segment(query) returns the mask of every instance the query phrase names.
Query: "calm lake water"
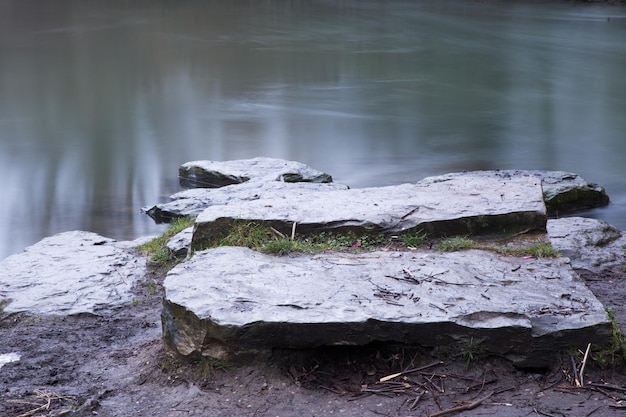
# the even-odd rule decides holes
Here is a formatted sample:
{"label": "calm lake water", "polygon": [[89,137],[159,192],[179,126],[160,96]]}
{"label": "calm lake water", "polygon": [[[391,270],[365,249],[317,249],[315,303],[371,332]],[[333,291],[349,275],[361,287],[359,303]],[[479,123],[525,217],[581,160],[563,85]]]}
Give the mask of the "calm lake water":
{"label": "calm lake water", "polygon": [[535,169],[572,171],[606,187],[613,203],[607,208],[585,213],[626,229],[626,7],[592,5],[574,2],[378,1],[157,1],[70,1],[0,0],[0,259],[54,233],[75,229],[90,230],[118,239],[128,239],[163,231],[138,209],[163,200],[178,189],[176,174],[179,164],[196,159],[224,160],[266,156],[297,160],[332,174],[336,181],[357,187],[397,184],[449,172],[480,169]]}

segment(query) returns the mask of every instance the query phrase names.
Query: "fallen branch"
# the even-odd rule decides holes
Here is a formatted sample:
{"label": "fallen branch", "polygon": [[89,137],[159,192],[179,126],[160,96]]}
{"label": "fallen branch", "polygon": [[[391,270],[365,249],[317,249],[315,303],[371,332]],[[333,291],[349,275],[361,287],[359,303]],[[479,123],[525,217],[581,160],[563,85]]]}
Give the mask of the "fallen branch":
{"label": "fallen branch", "polygon": [[450,408],[428,415],[428,417],[438,417],[462,411],[466,411],[471,410],[479,406],[483,402],[489,398],[495,393],[493,391],[481,398],[469,404],[464,405]]}
{"label": "fallen branch", "polygon": [[573,356],[570,356],[571,363],[572,367],[572,371],[574,380],[574,385],[576,386],[580,386],[579,377],[577,366],[575,362],[575,360]]}
{"label": "fallen branch", "polygon": [[410,406],[409,404],[409,409],[410,411],[414,411],[418,406],[418,404],[423,395],[423,393],[419,393],[411,402]]}
{"label": "fallen branch", "polygon": [[613,395],[609,392],[604,390],[604,389],[596,387],[593,387],[589,386],[591,387],[586,387],[586,389],[592,390],[596,392],[599,392],[609,398],[615,401],[620,401],[620,398],[616,397],[618,396]]}
{"label": "fallen branch", "polygon": [[604,384],[590,382],[588,385],[594,387],[600,388],[613,390],[617,391],[626,392],[626,387],[621,387],[616,385],[603,383]]}
{"label": "fallen branch", "polygon": [[445,391],[443,387],[443,379],[442,381],[441,379],[442,385],[440,386],[439,386],[436,384],[434,382],[432,377],[428,377],[425,375],[423,375],[423,377],[436,391],[440,393],[444,393]]}
{"label": "fallen branch", "polygon": [[488,380],[484,379],[481,381],[466,387],[464,391],[467,393],[474,390],[479,389],[480,392],[483,389],[485,385],[495,383],[499,380],[496,378],[495,378]]}

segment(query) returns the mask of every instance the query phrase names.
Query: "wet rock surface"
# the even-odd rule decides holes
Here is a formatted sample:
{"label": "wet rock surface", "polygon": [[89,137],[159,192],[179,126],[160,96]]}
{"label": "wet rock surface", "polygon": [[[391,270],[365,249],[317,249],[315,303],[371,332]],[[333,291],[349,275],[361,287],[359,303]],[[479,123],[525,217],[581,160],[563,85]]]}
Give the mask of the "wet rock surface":
{"label": "wet rock surface", "polygon": [[225,161],[193,161],[183,164],[179,169],[179,178],[181,186],[185,188],[217,188],[229,185],[243,183],[255,179],[263,179],[267,181],[275,181],[291,183],[305,182],[322,183],[332,183],[332,177],[324,172],[317,170],[299,162],[265,157],[258,157],[253,159]]}
{"label": "wet rock surface", "polygon": [[208,207],[197,217],[192,242],[193,248],[200,248],[207,243],[218,241],[233,222],[248,221],[268,223],[283,233],[289,234],[295,222],[299,232],[305,234],[315,231],[336,230],[351,230],[357,233],[378,232],[395,233],[417,228],[434,236],[447,236],[468,234],[501,233],[510,234],[531,230],[545,230],[546,214],[540,180],[530,175],[511,175],[493,172],[475,172],[428,178],[416,184],[312,193],[297,195],[283,195],[277,198],[245,202],[237,205],[215,206]]}
{"label": "wet rock surface", "polygon": [[[256,158],[254,159],[219,162],[215,161],[193,161],[182,165],[179,170],[180,181],[182,186],[189,189],[170,196],[172,201],[145,207],[142,210],[159,223],[183,216],[196,216],[209,206],[237,204],[247,201],[278,198],[290,195],[295,196],[317,191],[348,190],[349,186],[332,183],[331,176],[301,163],[269,158]],[[542,182],[543,196],[548,215],[552,216],[607,205],[610,200],[603,187],[588,182],[577,174],[560,171],[520,170],[500,170],[498,171],[475,171],[469,174],[476,176],[492,177],[496,175],[502,178],[521,177],[536,177]],[[468,177],[467,171],[423,179],[420,183],[437,182],[445,178],[449,180],[459,177]]]}
{"label": "wet rock surface", "polygon": [[131,289],[145,275],[145,259],[133,253],[128,242],[121,243],[94,233],[81,231],[62,233],[46,238],[32,246],[28,247],[23,253],[12,255],[0,262],[0,297],[6,313],[26,312],[37,314],[67,315],[83,313],[100,313],[132,302]]}
{"label": "wet rock surface", "polygon": [[166,245],[168,249],[175,257],[180,258],[185,257],[188,253],[191,246],[191,242],[193,233],[193,227],[188,227],[170,238]]}
{"label": "wet rock surface", "polygon": [[[218,353],[227,345],[206,337],[208,317],[197,321],[203,326],[184,328],[195,315],[191,312],[179,323],[171,324],[177,305],[162,299],[178,291],[174,275],[168,277],[168,295],[161,285],[165,271],[145,268],[132,249],[138,242],[120,242],[85,232],[74,232],[35,246],[0,266],[0,371],[0,415],[97,415],[169,417],[183,415],[240,416],[280,415],[288,417],[340,414],[352,417],[389,415],[426,416],[467,404],[476,406],[460,413],[469,416],[587,415],[622,416],[620,396],[626,386],[626,374],[620,364],[598,367],[596,349],[585,370],[587,386],[576,385],[570,364],[581,366],[578,354],[562,356],[547,373],[519,372],[511,363],[521,364],[529,351],[552,357],[568,343],[579,352],[607,329],[600,324],[575,325],[581,305],[593,307],[591,317],[598,317],[597,305],[579,297],[576,274],[568,268],[566,259],[544,260],[501,257],[488,253],[473,265],[463,258],[476,251],[440,255],[452,264],[447,272],[431,270],[436,264],[419,257],[438,253],[425,251],[407,263],[393,264],[415,252],[384,252],[379,259],[367,259],[372,253],[339,255],[337,264],[328,263],[328,254],[306,258],[327,267],[281,264],[283,257],[255,272],[252,267],[264,264],[265,255],[253,253],[242,261],[254,275],[288,271],[301,275],[337,270],[337,297],[343,295],[340,280],[354,281],[353,270],[367,281],[355,291],[380,309],[365,309],[381,316],[380,335],[411,341],[411,332],[392,331],[405,325],[391,320],[410,309],[406,323],[425,311],[446,322],[417,342],[428,347],[431,340],[453,343],[432,348],[378,341],[367,345],[326,347],[299,351],[276,349],[267,361],[205,374],[207,362],[188,364],[175,361],[163,347],[160,325],[163,312],[169,337],[180,336],[167,342],[174,351],[179,345],[193,353],[199,339]],[[587,219],[572,223],[547,223],[551,241],[569,255],[590,289],[604,305],[614,311],[617,324],[626,330],[626,271],[619,265],[620,232],[609,226],[592,224]],[[239,299],[227,300],[224,295],[238,293],[235,284],[220,290],[210,284],[233,279],[201,280],[212,275],[212,266],[201,272],[192,257],[177,268],[188,268],[214,298],[214,303],[229,320],[250,308],[251,291],[269,291],[247,282],[241,282]],[[295,317],[325,304],[325,298],[308,305],[294,292],[289,278],[283,285],[284,297],[269,298],[261,307],[277,303],[281,312]],[[531,340],[527,350],[518,356],[514,348],[504,346],[494,335],[507,333],[503,325],[509,325],[511,341]],[[258,322],[242,330],[243,341],[268,340],[267,327]],[[336,340],[357,341],[370,337],[358,320],[358,325],[337,335]],[[504,292],[518,287],[509,316],[498,309]],[[464,301],[478,295],[485,304],[474,316],[461,310]],[[191,230],[170,241],[172,251],[187,251]],[[553,337],[554,349],[546,354],[535,340]],[[310,299],[322,298],[321,286],[307,282]],[[38,299],[12,311],[22,293],[25,299],[34,295]],[[332,184],[287,183],[273,179],[272,184],[295,186],[328,186]],[[345,320],[355,316],[356,309],[339,311]],[[369,279],[361,267],[372,264],[370,270],[379,272]],[[390,273],[379,267],[385,257],[390,257]],[[506,354],[489,357],[481,346]],[[490,284],[476,285],[476,279],[490,275]],[[207,298],[199,293],[191,304],[207,303]],[[309,340],[317,333],[308,331],[295,340]],[[432,301],[431,293],[442,295],[442,304]],[[241,184],[222,188],[241,187],[255,182],[254,177]],[[529,277],[536,285],[530,288],[521,282]],[[426,294],[416,295],[413,287],[425,288]],[[537,301],[543,296],[551,304],[548,308]],[[373,330],[378,322],[371,320],[366,323]],[[284,339],[289,327],[276,334]],[[585,255],[590,246],[595,248],[593,255]],[[363,298],[350,303],[367,305]],[[468,342],[469,323],[474,327]],[[475,276],[461,274],[474,269]],[[559,330],[564,322],[572,328]],[[359,265],[346,264],[359,258]],[[232,334],[223,329],[222,338]]]}
{"label": "wet rock surface", "polygon": [[552,216],[592,208],[606,206],[609,202],[609,197],[606,193],[604,188],[596,184],[588,182],[577,174],[568,172],[558,171],[525,171],[536,176],[542,180],[545,204],[548,210],[548,214]]}
{"label": "wet rock surface", "polygon": [[234,205],[247,201],[275,198],[277,196],[295,196],[319,191],[346,190],[347,186],[333,183],[330,175],[298,162],[269,158],[253,158],[255,159],[228,161],[194,161],[183,164],[179,169],[180,186],[188,189],[170,196],[171,201],[142,208],[142,210],[158,223],[169,222],[175,218],[186,216],[195,217],[209,206]]}
{"label": "wet rock surface", "polygon": [[332,183],[310,183],[306,182],[294,183],[279,182],[273,179],[254,179],[241,184],[226,186],[219,188],[196,188],[182,191],[171,196],[170,201],[141,209],[158,223],[169,222],[174,218],[189,216],[195,217],[208,207],[212,206],[237,205],[249,201],[271,199],[280,196],[289,196],[293,198],[306,194],[325,191],[348,190],[348,186]]}
{"label": "wet rock surface", "polygon": [[[565,335],[573,331],[586,339],[607,340],[609,320],[603,308],[573,271],[567,260],[539,261],[528,269],[506,263],[519,261],[485,252],[452,261],[455,256],[438,253],[384,253],[353,255],[303,255],[281,259],[238,248],[221,248],[200,252],[170,272],[165,284],[166,297],[163,321],[167,345],[182,356],[230,359],[277,347],[304,348],[326,345],[363,345],[379,340],[411,344],[424,343],[425,335],[432,335],[432,346],[451,344],[477,337],[488,351],[507,357],[521,366],[541,366],[550,361],[550,351],[566,349]],[[209,191],[222,193],[218,199],[200,201],[197,189],[185,191],[188,198],[199,211],[191,237],[191,248],[199,250],[220,240],[238,222],[266,223],[287,236],[296,231],[300,236],[319,231],[400,233],[418,229],[434,236],[497,234],[504,235],[545,230],[547,219],[546,200],[554,211],[565,207],[561,202],[580,200],[583,208],[588,204],[580,190],[594,188],[575,174],[537,171],[481,171],[450,174],[427,178],[417,183],[386,187],[308,192],[289,192],[282,183],[270,180],[267,193],[260,192],[254,180]],[[452,274],[451,281],[431,279],[437,268]],[[430,270],[414,282],[412,269],[418,271],[417,263]],[[494,287],[504,291],[491,297],[481,291]],[[177,246],[182,254],[189,235],[188,230]],[[233,200],[224,191],[241,193]],[[354,266],[341,264],[348,257]],[[493,280],[480,286],[480,279]],[[257,178],[270,178],[259,173]]]}
{"label": "wet rock surface", "polygon": [[579,217],[566,218],[550,220],[547,227],[549,237],[552,245],[564,255],[570,258],[574,268],[588,270],[597,273],[610,270],[626,271],[626,238],[621,231],[604,221],[595,219]]}
{"label": "wet rock surface", "polygon": [[518,366],[543,367],[552,363],[554,353],[567,349],[571,340],[588,340],[594,343],[605,343],[611,333],[609,320],[602,305],[571,268],[567,259],[523,259],[476,250],[447,253],[428,251],[348,253],[329,253],[280,257],[261,254],[245,248],[223,247],[196,253],[193,258],[170,271],[164,283],[166,301],[163,315],[164,335],[167,344],[182,356],[208,356],[227,360],[272,348],[309,348],[326,345],[364,345],[377,341],[397,342],[411,345],[440,346],[475,343],[485,352],[506,357]]}

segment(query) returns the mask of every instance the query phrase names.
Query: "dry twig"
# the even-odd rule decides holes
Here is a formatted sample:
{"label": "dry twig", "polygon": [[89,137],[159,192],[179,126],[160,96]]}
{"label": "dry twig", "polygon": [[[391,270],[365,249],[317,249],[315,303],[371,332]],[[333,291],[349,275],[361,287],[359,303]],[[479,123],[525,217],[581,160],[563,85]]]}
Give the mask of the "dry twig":
{"label": "dry twig", "polygon": [[483,402],[489,398],[495,393],[492,390],[491,392],[477,400],[473,402],[468,404],[450,408],[431,414],[427,417],[438,417],[462,411],[466,411],[471,410],[479,406]]}
{"label": "dry twig", "polygon": [[588,385],[594,387],[612,390],[624,392],[626,392],[626,387],[621,387],[616,385],[605,383],[599,384],[601,383],[594,383],[592,382],[586,385]]}
{"label": "dry twig", "polygon": [[397,373],[385,376],[385,377],[380,378],[379,382],[385,382],[397,377],[411,373],[418,372],[423,370],[443,363],[442,361],[437,361],[430,364],[420,367],[411,369]]}
{"label": "dry twig", "polygon": [[591,347],[591,343],[589,343],[585,352],[581,366],[579,374],[580,378],[580,386],[584,386],[585,385],[584,376],[584,372],[589,353]]}
{"label": "dry twig", "polygon": [[45,410],[49,410],[53,400],[73,400],[73,397],[65,397],[55,393],[51,391],[39,390],[34,390],[35,398],[39,400],[43,400],[46,402],[43,403],[26,401],[22,400],[7,400],[7,402],[15,403],[20,404],[28,404],[37,406],[36,408],[29,411],[21,414],[16,417],[28,417],[32,416],[41,411]]}

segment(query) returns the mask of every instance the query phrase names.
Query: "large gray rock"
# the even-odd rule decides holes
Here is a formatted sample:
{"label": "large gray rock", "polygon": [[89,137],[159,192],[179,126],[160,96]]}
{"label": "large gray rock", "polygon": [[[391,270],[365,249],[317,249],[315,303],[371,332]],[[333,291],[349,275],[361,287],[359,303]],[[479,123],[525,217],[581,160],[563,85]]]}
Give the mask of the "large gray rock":
{"label": "large gray rock", "polygon": [[6,313],[24,312],[46,315],[66,315],[84,313],[98,313],[132,302],[131,289],[136,282],[145,275],[145,260],[133,253],[129,242],[118,242],[91,232],[71,231],[46,238],[26,249],[23,253],[12,255],[0,262],[0,300],[6,303],[3,308]]}
{"label": "large gray rock", "polygon": [[299,162],[262,157],[245,160],[221,161],[193,161],[183,164],[179,169],[179,178],[181,186],[185,188],[216,188],[234,184],[244,183],[252,179],[264,178],[270,181],[278,181],[292,183],[303,182],[326,183],[332,182],[332,177],[327,174]]}
{"label": "large gray rock", "polygon": [[487,353],[502,355],[521,367],[549,367],[555,354],[569,348],[579,348],[589,343],[605,343],[611,335],[611,325],[603,307],[573,271],[565,259],[526,259],[502,256],[477,250],[449,253],[422,251],[405,252],[337,253],[276,257],[255,252],[246,248],[221,247],[196,253],[194,257],[171,270],[164,283],[166,293],[163,314],[163,330],[166,345],[180,356],[193,358],[203,356],[229,360],[247,360],[274,347],[305,348],[326,345],[361,345],[375,341],[389,341],[430,346],[450,345],[467,349],[472,344]]}
{"label": "large gray rock", "polygon": [[548,221],[547,230],[552,246],[571,259],[572,266],[577,269],[583,269],[598,273],[608,269],[626,271],[626,238],[621,231],[604,221],[589,218],[577,217],[553,219]]}
{"label": "large gray rock", "polygon": [[385,232],[396,233],[417,228],[433,235],[448,235],[494,233],[509,234],[530,230],[545,230],[546,213],[540,180],[533,175],[512,175],[495,171],[487,172],[472,172],[428,178],[416,184],[406,184],[395,186],[285,195],[276,198],[242,202],[236,205],[210,206],[197,216],[192,244],[195,249],[220,240],[232,224],[240,221],[265,222],[287,235],[291,232],[293,223],[297,224],[297,232],[303,234],[321,230],[352,230],[358,233],[373,232]]}
{"label": "large gray rock", "polygon": [[[577,174],[563,171],[521,170],[498,170],[498,175],[505,177],[533,176],[541,180],[544,200],[547,209],[548,215],[555,215],[597,207],[604,206],[609,203],[609,199],[603,187],[596,184],[590,183],[585,180]],[[441,178],[452,178],[469,174],[467,173],[452,173],[437,177],[426,178],[424,181],[437,181]],[[489,176],[494,175],[494,171],[478,171],[468,173],[474,175],[485,175]]]}
{"label": "large gray rock", "polygon": [[141,209],[158,223],[169,222],[174,218],[186,216],[195,217],[205,209],[211,206],[236,205],[248,201],[271,199],[287,196],[292,197],[323,191],[347,190],[348,186],[332,183],[312,183],[306,182],[290,183],[278,181],[274,179],[260,179],[256,178],[240,184],[211,189],[205,188],[198,188],[186,190],[175,194],[170,197],[172,201]]}
{"label": "large gray rock", "polygon": [[577,174],[560,171],[525,171],[541,178],[544,192],[544,199],[549,215],[559,215],[564,213],[605,206],[609,203],[609,198],[603,187],[593,183],[589,183]]}

